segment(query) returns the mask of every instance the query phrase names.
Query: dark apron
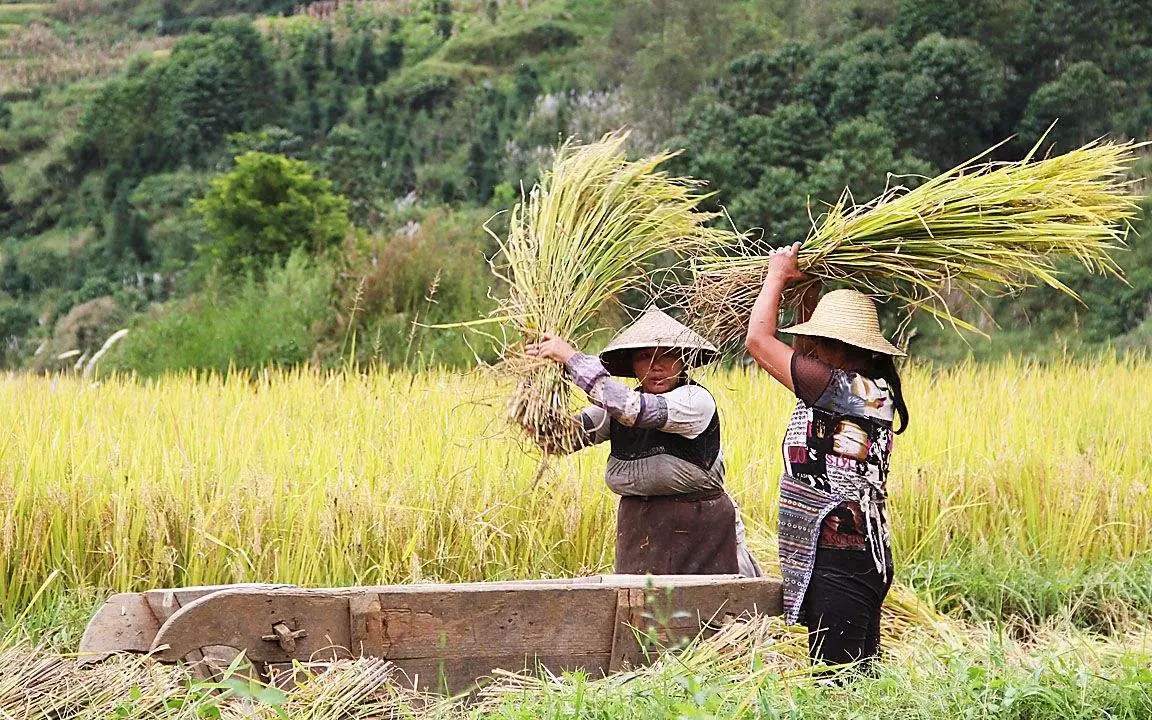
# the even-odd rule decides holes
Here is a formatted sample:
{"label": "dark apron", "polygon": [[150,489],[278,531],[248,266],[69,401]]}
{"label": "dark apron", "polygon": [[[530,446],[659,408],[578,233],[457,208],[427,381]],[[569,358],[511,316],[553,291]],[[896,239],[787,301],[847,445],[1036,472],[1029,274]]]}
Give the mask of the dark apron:
{"label": "dark apron", "polygon": [[623,574],[738,574],[738,569],[734,506],[724,491],[709,491],[701,493],[665,496],[624,496],[620,498],[617,523],[615,572]]}

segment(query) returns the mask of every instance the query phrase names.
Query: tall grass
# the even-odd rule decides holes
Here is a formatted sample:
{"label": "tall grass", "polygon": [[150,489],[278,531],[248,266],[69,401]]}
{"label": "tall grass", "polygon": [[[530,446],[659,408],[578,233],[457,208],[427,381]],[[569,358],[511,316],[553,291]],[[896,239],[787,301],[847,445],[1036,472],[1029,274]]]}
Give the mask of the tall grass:
{"label": "tall grass", "polygon": [[109,355],[106,361],[108,366],[148,376],[158,375],[168,371],[250,369],[273,365],[294,365],[308,361],[316,349],[318,329],[328,316],[333,292],[334,270],[322,260],[311,260],[301,250],[291,255],[283,264],[269,268],[265,280],[249,277],[237,283],[221,287],[219,280],[201,294],[172,302],[171,306],[144,318]]}
{"label": "tall grass", "polygon": [[[501,412],[508,388],[486,378],[445,372],[344,374],[299,370],[225,376],[170,375],[142,383],[112,376],[95,385],[72,377],[6,376],[0,383],[0,610],[11,619],[57,570],[45,598],[65,588],[123,589],[235,581],[281,581],[312,585],[536,577],[591,573],[611,568],[615,499],[603,485],[603,448],[558,461],[535,483],[538,454],[506,433]],[[913,366],[906,379],[913,422],[894,450],[891,492],[898,565],[936,561],[979,551],[987,557],[1024,557],[1059,571],[1139,556],[1152,550],[1152,515],[1149,362],[1133,358],[1037,365],[1014,362],[936,370]],[[790,406],[786,393],[764,376],[724,370],[700,378],[716,393],[722,413],[729,485],[750,524],[754,550],[771,560],[781,435]]]}

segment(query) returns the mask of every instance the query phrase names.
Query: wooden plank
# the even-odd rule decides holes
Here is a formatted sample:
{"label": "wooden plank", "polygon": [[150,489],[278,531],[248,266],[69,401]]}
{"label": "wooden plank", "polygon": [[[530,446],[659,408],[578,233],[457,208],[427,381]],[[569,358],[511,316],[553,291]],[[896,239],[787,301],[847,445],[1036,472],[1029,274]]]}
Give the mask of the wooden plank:
{"label": "wooden plank", "polygon": [[616,672],[639,664],[642,657],[641,648],[636,635],[634,614],[637,608],[643,607],[644,595],[643,590],[632,588],[618,588],[617,593],[617,601],[611,653],[608,671]]}
{"label": "wooden plank", "polygon": [[99,662],[118,652],[133,652],[144,653],[149,650],[160,625],[144,597],[138,593],[120,593],[112,596],[102,604],[88,624],[79,645],[78,660],[81,664]]}
{"label": "wooden plank", "polygon": [[221,590],[239,588],[251,588],[266,589],[292,586],[260,584],[196,586],[184,588],[155,590],[138,593],[118,593],[108,598],[97,610],[88,624],[80,644],[78,662],[83,663],[98,662],[113,654],[121,652],[146,653],[151,648],[156,634],[164,622],[183,605],[196,599]]}
{"label": "wooden plank", "polygon": [[[316,657],[348,656],[350,643],[348,594],[296,589],[232,589],[209,594],[190,603],[171,616],[157,632],[152,649],[159,660],[176,661],[203,647],[222,646],[245,650],[252,663],[272,663]],[[283,623],[294,631],[303,631],[306,635],[298,639],[293,650],[285,650],[277,642],[264,640],[277,623]]]}
{"label": "wooden plank", "polygon": [[[563,582],[546,581],[390,586],[321,590],[283,589],[229,589],[206,594],[180,608],[156,631],[153,645],[160,660],[178,660],[204,647],[220,646],[243,649],[254,663],[277,663],[333,657],[335,645],[338,655],[366,655],[388,658],[407,674],[419,676],[420,687],[464,690],[496,668],[519,670],[541,663],[554,672],[579,668],[595,675],[641,664],[647,658],[631,629],[654,627],[661,647],[671,647],[700,633],[701,623],[751,612],[780,613],[783,601],[777,580],[702,576],[600,576]],[[278,623],[291,632],[304,631],[293,650],[264,639]],[[173,605],[160,596],[159,612]]]}
{"label": "wooden plank", "polygon": [[645,597],[640,606],[633,609],[632,625],[653,635],[657,649],[676,649],[701,634],[708,636],[722,624],[738,617],[749,617],[755,614],[779,614],[782,610],[782,593],[779,581],[763,579],[712,585],[691,585],[642,591]]}
{"label": "wooden plank", "polygon": [[354,651],[395,660],[423,658],[457,658],[488,654],[496,647],[505,655],[546,653],[560,656],[610,652],[615,616],[616,590],[603,585],[542,586],[482,592],[428,591],[421,593],[378,592],[376,601],[366,600],[351,603]]}

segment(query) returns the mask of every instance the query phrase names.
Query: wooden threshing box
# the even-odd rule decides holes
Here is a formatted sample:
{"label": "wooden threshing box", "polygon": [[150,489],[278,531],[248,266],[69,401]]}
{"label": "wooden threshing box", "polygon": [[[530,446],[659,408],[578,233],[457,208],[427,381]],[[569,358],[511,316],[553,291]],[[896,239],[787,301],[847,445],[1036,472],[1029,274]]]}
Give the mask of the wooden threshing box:
{"label": "wooden threshing box", "polygon": [[97,612],[86,629],[80,648],[82,662],[95,662],[119,652],[151,653],[158,661],[198,661],[240,651],[261,671],[296,660],[307,662],[361,656],[388,658],[420,688],[452,692],[465,691],[496,669],[516,671],[542,666],[553,672],[581,669],[595,676],[641,664],[664,648],[671,648],[734,617],[782,612],[781,583],[776,579],[733,576],[664,576],[602,575],[587,578],[453,584],[423,584],[323,589],[270,585],[238,585],[157,590],[113,595]]}

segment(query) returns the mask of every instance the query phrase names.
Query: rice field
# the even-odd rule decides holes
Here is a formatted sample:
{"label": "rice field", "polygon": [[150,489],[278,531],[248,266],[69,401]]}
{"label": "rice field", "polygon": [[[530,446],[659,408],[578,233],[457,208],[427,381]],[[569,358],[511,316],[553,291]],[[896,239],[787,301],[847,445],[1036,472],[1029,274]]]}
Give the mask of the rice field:
{"label": "rice field", "polygon": [[[1136,357],[1037,364],[1017,362],[906,370],[912,426],[896,443],[891,490],[899,579],[954,616],[947,634],[904,632],[889,636],[889,652],[879,676],[842,689],[808,678],[801,636],[772,620],[623,680],[504,678],[479,704],[461,708],[398,691],[380,664],[362,660],[318,677],[286,696],[235,682],[219,686],[135,661],[81,670],[66,658],[95,602],[112,590],[239,581],[276,581],[319,586],[439,580],[505,579],[591,574],[611,568],[615,500],[602,484],[603,447],[541,465],[531,443],[508,430],[502,415],[511,386],[483,373],[270,371],[255,376],[171,376],[148,382],[11,375],[0,378],[0,609],[7,631],[0,673],[0,717],[35,717],[33,711],[68,717],[371,717],[386,713],[435,717],[826,717],[851,704],[859,717],[942,717],[968,711],[972,717],[1146,717],[1152,712],[1151,537],[1152,430],[1147,419],[1152,362]],[[780,435],[791,404],[786,393],[765,375],[724,368],[700,377],[720,400],[730,490],[741,505],[758,558],[771,568]]]}
{"label": "rice field", "polygon": [[[46,596],[65,588],[111,590],[241,581],[272,581],[316,585],[544,577],[597,572],[611,567],[615,501],[600,479],[606,452],[602,447],[552,461],[539,473],[539,455],[504,426],[502,409],[509,389],[483,374],[373,372],[352,374],[297,370],[227,378],[174,376],[146,383],[111,377],[94,384],[72,377],[9,376],[0,381],[0,610],[11,619],[51,577]],[[969,551],[1023,557],[1052,568],[1074,568],[1141,558],[1152,550],[1151,431],[1147,417],[1152,364],[1134,358],[1038,365],[1007,361],[997,365],[908,370],[912,426],[897,442],[890,485],[897,559],[904,565],[955,558]],[[728,369],[702,377],[721,404],[729,488],[740,505],[760,555],[770,560],[781,434],[791,401],[767,376]]]}

